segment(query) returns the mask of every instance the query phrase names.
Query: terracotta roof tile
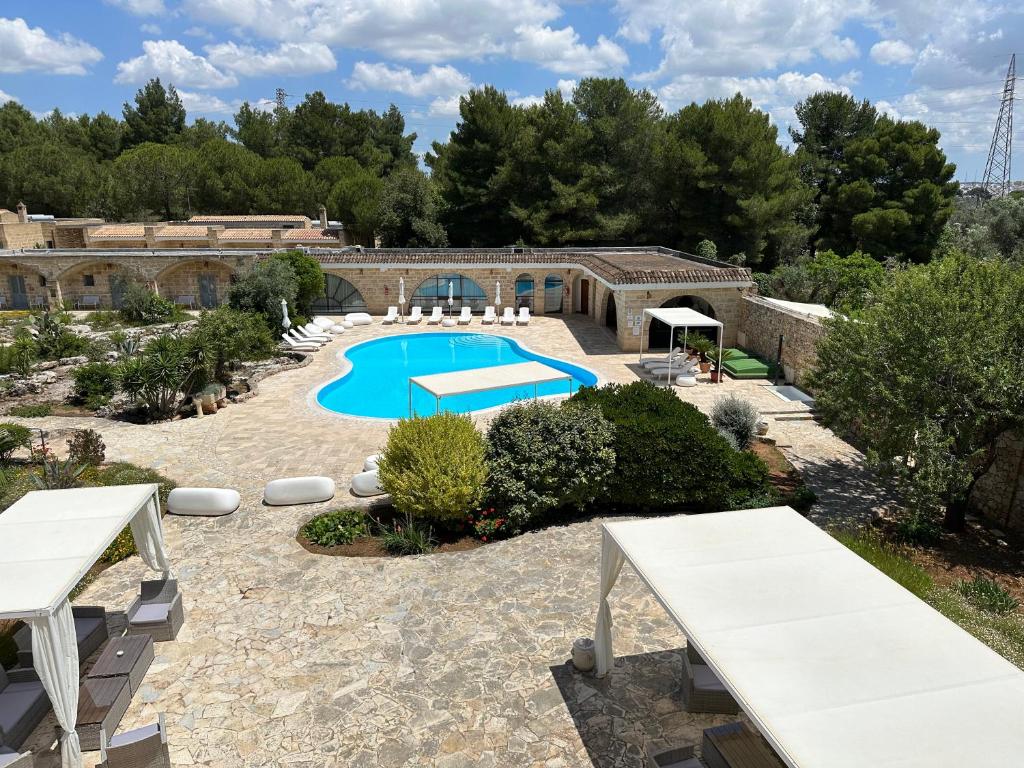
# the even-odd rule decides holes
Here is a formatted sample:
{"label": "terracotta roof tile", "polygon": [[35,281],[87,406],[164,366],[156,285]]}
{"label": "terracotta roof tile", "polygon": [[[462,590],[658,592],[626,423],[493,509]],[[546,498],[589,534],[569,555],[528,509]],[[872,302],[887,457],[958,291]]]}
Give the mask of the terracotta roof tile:
{"label": "terracotta roof tile", "polygon": [[336,263],[377,265],[392,264],[480,264],[513,265],[575,264],[587,268],[610,283],[622,285],[635,284],[750,282],[750,270],[745,268],[703,263],[666,249],[535,249],[516,252],[506,249],[379,249],[327,251],[317,254],[322,264]]}
{"label": "terracotta roof tile", "polygon": [[109,224],[91,228],[87,231],[91,239],[99,240],[116,239],[143,239],[145,235],[144,225],[138,224]]}
{"label": "terracotta roof tile", "polygon": [[186,225],[171,225],[158,228],[155,233],[157,239],[207,239],[207,232],[206,228]]}
{"label": "terracotta roof tile", "polygon": [[231,228],[221,231],[219,237],[221,242],[240,241],[265,241],[270,242],[272,238],[272,229],[268,228]]}
{"label": "terracotta roof tile", "polygon": [[312,220],[308,217],[303,215],[297,215],[283,214],[279,215],[269,214],[258,214],[256,215],[198,215],[190,218],[188,222],[199,223],[236,222],[276,222],[280,221],[297,222],[308,222]]}
{"label": "terracotta roof tile", "polygon": [[329,230],[317,229],[285,229],[282,234],[283,240],[296,241],[308,241],[323,240],[327,241],[338,242],[338,237]]}

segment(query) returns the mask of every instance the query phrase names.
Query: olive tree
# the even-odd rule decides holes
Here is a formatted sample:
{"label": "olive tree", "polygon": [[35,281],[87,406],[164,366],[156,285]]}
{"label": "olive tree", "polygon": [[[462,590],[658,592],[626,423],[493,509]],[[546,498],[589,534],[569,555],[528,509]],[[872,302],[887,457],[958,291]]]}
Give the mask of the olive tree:
{"label": "olive tree", "polygon": [[828,335],[819,343],[817,364],[811,379],[818,410],[829,424],[852,433],[861,441],[874,465],[897,479],[913,513],[934,517],[943,511],[946,528],[962,529],[968,497],[977,479],[987,471],[995,457],[995,441],[1004,431],[1021,426],[1024,414],[1024,271],[1002,260],[980,260],[956,253],[930,264],[895,271],[878,287],[875,299],[855,320],[837,318],[828,322]]}

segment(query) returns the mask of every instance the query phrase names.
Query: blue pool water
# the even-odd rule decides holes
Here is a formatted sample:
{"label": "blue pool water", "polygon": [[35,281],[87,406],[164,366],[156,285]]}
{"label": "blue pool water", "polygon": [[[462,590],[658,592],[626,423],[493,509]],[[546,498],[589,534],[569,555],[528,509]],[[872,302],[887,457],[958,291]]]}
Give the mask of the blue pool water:
{"label": "blue pool water", "polygon": [[[587,370],[563,361],[539,355],[524,349],[511,339],[484,334],[439,332],[414,334],[378,339],[354,346],[344,354],[353,365],[348,374],[324,386],[317,394],[318,403],[327,409],[349,415],[383,418],[409,417],[409,377],[536,361],[573,375],[572,390],[596,384],[597,377]],[[462,413],[495,407],[519,399],[533,399],[534,385],[446,397],[441,400],[442,409]],[[417,415],[432,415],[436,410],[436,398],[417,387],[413,387],[413,409]],[[568,394],[569,381],[540,384],[539,395]]]}

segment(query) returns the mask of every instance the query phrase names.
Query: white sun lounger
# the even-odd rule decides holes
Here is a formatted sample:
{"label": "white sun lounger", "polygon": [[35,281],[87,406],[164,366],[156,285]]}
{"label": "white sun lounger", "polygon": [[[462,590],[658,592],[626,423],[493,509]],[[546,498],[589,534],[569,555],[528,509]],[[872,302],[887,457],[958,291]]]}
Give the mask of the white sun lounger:
{"label": "white sun lounger", "polygon": [[510,307],[506,307],[500,319],[500,323],[503,325],[513,325],[515,322],[515,317],[513,309]]}
{"label": "white sun lounger", "polygon": [[484,324],[492,324],[496,321],[495,309],[493,306],[485,307],[484,313],[481,322]]}
{"label": "white sun lounger", "polygon": [[290,331],[294,339],[302,343],[312,342],[321,344],[325,344],[332,338],[324,334],[311,334],[300,328],[293,327]]}
{"label": "white sun lounger", "polygon": [[382,324],[394,324],[398,316],[398,306],[389,306],[387,312],[387,313],[382,319]]}
{"label": "white sun lounger", "polygon": [[516,319],[516,324],[521,325],[527,325],[530,320],[530,311],[527,306],[520,307],[518,315]]}
{"label": "white sun lounger", "polygon": [[435,325],[440,323],[443,314],[441,306],[435,306],[427,320],[427,323]]}
{"label": "white sun lounger", "polygon": [[458,318],[458,324],[463,325],[469,324],[471,322],[472,314],[470,307],[462,307],[460,314]]}
{"label": "white sun lounger", "polygon": [[422,319],[422,310],[420,306],[412,306],[410,314],[407,320],[407,324],[418,324]]}
{"label": "white sun lounger", "polygon": [[319,345],[311,343],[301,343],[296,341],[286,334],[282,334],[281,336],[288,348],[295,351],[308,352],[313,352],[320,349]]}

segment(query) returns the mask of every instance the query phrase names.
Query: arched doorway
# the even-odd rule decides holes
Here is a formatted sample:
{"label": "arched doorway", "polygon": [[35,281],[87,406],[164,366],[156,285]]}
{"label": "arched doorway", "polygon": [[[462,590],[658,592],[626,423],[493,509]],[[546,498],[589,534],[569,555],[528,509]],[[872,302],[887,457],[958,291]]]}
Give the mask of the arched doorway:
{"label": "arched doorway", "polygon": [[524,273],[517,277],[515,283],[515,308],[526,307],[533,311],[534,307],[534,280],[532,276]]}
{"label": "arched doorway", "polygon": [[73,265],[60,274],[58,278],[65,303],[75,308],[84,307],[95,309],[102,307],[116,309],[120,309],[126,288],[133,283],[149,284],[147,278],[139,272],[123,263],[99,261],[91,261]]}
{"label": "arched doorway", "polygon": [[617,334],[617,311],[614,293],[609,292],[607,296],[607,301],[605,315],[605,325]]}
{"label": "arched doorway", "polygon": [[164,297],[182,305],[208,309],[217,307],[226,299],[233,279],[233,268],[223,261],[212,259],[193,259],[176,263],[163,270],[156,278],[159,293]]}
{"label": "arched doorway", "polygon": [[546,276],[544,283],[544,314],[561,313],[563,310],[563,281],[561,276],[554,274],[550,274]]}
{"label": "arched doorway", "polygon": [[346,314],[352,312],[367,312],[366,302],[359,291],[350,282],[339,276],[328,272],[325,276],[325,295],[313,301],[312,310],[319,312]]}
{"label": "arched doorway", "polygon": [[[656,319],[652,319],[650,327],[647,349],[652,351],[667,350],[672,346],[679,346],[682,340],[683,329],[677,329],[677,337],[674,345],[669,344],[669,326]],[[712,306],[704,299],[698,296],[687,295],[672,298],[662,304],[660,308],[690,308],[716,320],[716,315]],[[716,339],[715,329],[705,328],[690,328],[687,333],[704,335],[713,340]]]}
{"label": "arched doorway", "polygon": [[481,287],[473,280],[460,274],[452,273],[432,276],[423,281],[416,289],[411,298],[410,306],[416,305],[427,308],[438,306],[446,309],[450,282],[452,285],[453,303],[452,307],[455,311],[467,306],[474,311],[482,311],[487,303],[486,295]]}

